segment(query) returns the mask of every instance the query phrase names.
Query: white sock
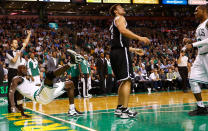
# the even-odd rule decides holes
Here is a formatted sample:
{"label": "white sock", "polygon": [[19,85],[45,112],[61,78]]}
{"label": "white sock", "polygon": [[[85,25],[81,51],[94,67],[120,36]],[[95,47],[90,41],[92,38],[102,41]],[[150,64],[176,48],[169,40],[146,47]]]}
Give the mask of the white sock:
{"label": "white sock", "polygon": [[200,107],[205,107],[203,101],[197,101],[197,105]]}
{"label": "white sock", "polygon": [[73,110],[75,110],[75,108],[74,104],[70,104],[70,108],[71,112]]}

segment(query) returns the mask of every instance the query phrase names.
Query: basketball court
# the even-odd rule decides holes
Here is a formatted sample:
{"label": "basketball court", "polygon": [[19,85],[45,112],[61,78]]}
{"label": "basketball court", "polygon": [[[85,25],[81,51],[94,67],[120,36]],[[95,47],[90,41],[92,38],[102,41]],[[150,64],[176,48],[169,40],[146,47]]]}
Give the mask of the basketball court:
{"label": "basketball court", "polygon": [[[183,93],[180,91],[173,92],[164,92],[148,94],[132,94],[130,97],[130,101],[129,106],[140,113],[136,118],[130,119],[121,119],[114,115],[114,109],[116,106],[117,96],[109,96],[105,97],[101,96],[92,98],[87,98],[75,99],[76,107],[85,114],[81,116],[71,117],[67,116],[68,104],[68,99],[58,99],[47,105],[41,105],[37,103],[31,102],[26,102],[25,107],[27,113],[33,117],[25,119],[21,117],[19,113],[7,113],[7,105],[2,103],[1,108],[1,117],[0,123],[1,131],[11,130],[12,131],[44,131],[48,130],[67,131],[71,131],[75,130],[82,131],[88,130],[93,131],[97,130],[98,131],[136,131],[140,130],[149,131],[165,131],[169,130],[174,131],[204,131],[208,130],[208,124],[207,126],[208,116],[196,116],[192,117],[188,116],[188,112],[196,107],[194,98],[191,93]],[[204,100],[208,102],[207,94],[208,96],[208,90],[203,90],[203,96]],[[208,104],[207,102],[204,104]]]}

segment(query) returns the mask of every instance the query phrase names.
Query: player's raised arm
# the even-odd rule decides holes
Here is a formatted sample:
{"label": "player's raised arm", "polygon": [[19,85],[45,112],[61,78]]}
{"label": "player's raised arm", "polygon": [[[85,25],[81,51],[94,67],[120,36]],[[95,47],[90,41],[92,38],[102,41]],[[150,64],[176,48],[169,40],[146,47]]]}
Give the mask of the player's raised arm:
{"label": "player's raised arm", "polygon": [[119,18],[115,20],[115,23],[120,33],[126,37],[129,37],[127,38],[138,40],[148,44],[149,42],[150,44],[150,40],[146,37],[142,37],[137,35],[128,29],[126,27],[126,21],[124,17],[122,16],[119,17]]}
{"label": "player's raised arm", "polygon": [[29,42],[31,34],[31,31],[29,29],[27,32],[27,36],[23,43],[23,47],[21,48],[21,52],[25,49]]}

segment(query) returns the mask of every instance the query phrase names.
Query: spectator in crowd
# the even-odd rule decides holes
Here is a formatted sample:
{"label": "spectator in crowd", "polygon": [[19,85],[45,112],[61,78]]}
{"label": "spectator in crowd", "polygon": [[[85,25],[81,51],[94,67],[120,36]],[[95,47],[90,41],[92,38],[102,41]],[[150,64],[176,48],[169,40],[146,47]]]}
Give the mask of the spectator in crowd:
{"label": "spectator in crowd", "polygon": [[176,84],[174,80],[176,79],[176,77],[172,69],[170,67],[167,74],[167,80],[171,82],[169,85],[170,88],[172,89],[176,89],[175,86]]}
{"label": "spectator in crowd", "polygon": [[153,86],[153,90],[156,91],[160,90],[161,86],[161,83],[159,75],[157,69],[153,69],[151,75],[150,73],[150,77],[149,77],[151,81],[152,79]]}
{"label": "spectator in crowd", "polygon": [[180,56],[177,62],[178,66],[178,70],[182,79],[182,86],[183,92],[186,92],[184,93],[188,92],[188,82],[189,84],[188,79],[188,57],[186,56],[184,51],[181,51]]}
{"label": "spectator in crowd", "polygon": [[106,87],[105,82],[107,77],[108,71],[107,66],[107,62],[104,56],[104,53],[101,53],[99,59],[98,57],[96,65],[97,71],[97,72],[99,79],[101,89],[103,92],[103,94],[106,94]]}
{"label": "spectator in crowd", "polygon": [[31,53],[30,56],[30,58],[28,62],[28,69],[29,75],[31,75],[34,80],[34,84],[37,85],[41,86],[39,85],[41,84],[40,77],[40,73],[38,61],[36,59],[34,53]]}
{"label": "spectator in crowd", "polygon": [[83,89],[82,87],[82,93],[84,94],[82,94],[84,98],[90,97],[88,95],[88,89],[89,91],[88,86],[89,86],[88,83],[89,74],[88,65],[89,64],[88,61],[88,57],[85,53],[84,58],[86,59],[84,60],[80,63],[80,72]]}
{"label": "spectator in crowd", "polygon": [[107,67],[107,72],[108,70],[106,81],[106,92],[107,94],[111,94],[112,93],[113,81],[113,73],[110,61],[110,57],[109,53],[106,53],[106,57]]}

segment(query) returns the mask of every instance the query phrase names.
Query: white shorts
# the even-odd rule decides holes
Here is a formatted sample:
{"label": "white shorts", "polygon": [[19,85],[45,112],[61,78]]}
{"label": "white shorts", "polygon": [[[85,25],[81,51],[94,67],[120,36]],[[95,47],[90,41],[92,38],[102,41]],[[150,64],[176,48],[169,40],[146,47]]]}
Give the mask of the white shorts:
{"label": "white shorts", "polygon": [[44,85],[39,89],[35,95],[35,99],[38,103],[43,104],[47,104],[51,102],[56,98],[64,93],[65,82],[58,82],[60,83],[55,83],[54,82],[53,87],[46,86]]}
{"label": "white shorts", "polygon": [[34,78],[34,84],[36,85],[41,84],[40,77],[40,75],[32,77]]}
{"label": "white shorts", "polygon": [[195,82],[208,84],[208,54],[204,54],[206,55],[197,55],[197,56],[191,68],[190,79],[188,79],[192,82]]}

